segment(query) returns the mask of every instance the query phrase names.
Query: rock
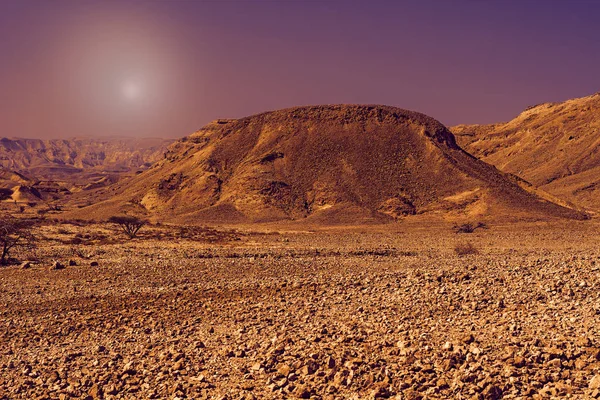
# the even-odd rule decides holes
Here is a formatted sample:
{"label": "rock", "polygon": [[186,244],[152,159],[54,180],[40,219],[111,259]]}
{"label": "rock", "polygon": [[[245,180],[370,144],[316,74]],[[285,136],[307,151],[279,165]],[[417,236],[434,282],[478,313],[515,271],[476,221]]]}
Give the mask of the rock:
{"label": "rock", "polygon": [[31,263],[29,261],[25,261],[21,263],[20,266],[21,269],[27,269],[31,268]]}
{"label": "rock", "polygon": [[560,368],[562,364],[560,359],[556,358],[551,360],[548,363],[549,366],[556,368]]}
{"label": "rock", "polygon": [[589,388],[592,389],[600,389],[600,375],[596,375],[590,380],[589,384]]}
{"label": "rock", "polygon": [[326,364],[329,369],[333,369],[336,365],[336,362],[334,358],[330,356],[326,358]]}
{"label": "rock", "polygon": [[259,371],[262,367],[262,366],[260,362],[256,362],[258,363],[254,363],[251,367],[251,370],[255,371]]}
{"label": "rock", "polygon": [[99,265],[100,264],[96,261],[91,261],[90,264],[90,266],[94,267]]}
{"label": "rock", "polygon": [[183,362],[180,360],[175,363],[172,368],[173,371],[179,371],[183,369]]}
{"label": "rock", "polygon": [[311,375],[315,373],[318,369],[318,365],[317,363],[313,361],[309,361],[308,363],[303,366],[300,370],[300,373],[304,375]]}
{"label": "rock", "polygon": [[474,336],[472,334],[468,334],[463,337],[463,342],[466,344],[470,344],[474,342]]}
{"label": "rock", "polygon": [[372,399],[388,398],[390,397],[390,393],[387,387],[383,385],[378,385],[370,394],[369,398]]}
{"label": "rock", "polygon": [[57,371],[52,371],[50,374],[49,378],[49,382],[54,383],[60,380],[60,376]]}
{"label": "rock", "polygon": [[77,264],[78,263],[74,260],[69,260],[68,263],[69,266],[76,266]]}
{"label": "rock", "polygon": [[308,399],[311,397],[311,393],[305,386],[301,385],[298,385],[294,391],[294,394],[299,398],[304,399]]}
{"label": "rock", "polygon": [[60,261],[55,261],[50,268],[52,270],[61,270],[65,268],[65,265],[59,262]]}
{"label": "rock", "polygon": [[516,356],[512,358],[511,362],[515,367],[519,368],[523,367],[526,363],[526,359],[520,356]]}
{"label": "rock", "polygon": [[494,385],[488,385],[484,390],[482,393],[484,399],[487,400],[498,400],[503,397],[502,396],[503,392],[498,386]]}
{"label": "rock", "polygon": [[289,366],[286,364],[279,364],[277,368],[278,373],[286,377],[290,374],[291,370],[290,366]]}
{"label": "rock", "polygon": [[135,375],[136,373],[133,362],[129,362],[125,364],[122,371],[122,374],[127,375]]}
{"label": "rock", "polygon": [[96,383],[89,389],[88,394],[90,396],[94,399],[101,399],[103,396],[103,391],[101,387]]}
{"label": "rock", "polygon": [[119,393],[119,391],[116,386],[115,384],[111,384],[107,387],[106,394],[113,395],[115,395]]}

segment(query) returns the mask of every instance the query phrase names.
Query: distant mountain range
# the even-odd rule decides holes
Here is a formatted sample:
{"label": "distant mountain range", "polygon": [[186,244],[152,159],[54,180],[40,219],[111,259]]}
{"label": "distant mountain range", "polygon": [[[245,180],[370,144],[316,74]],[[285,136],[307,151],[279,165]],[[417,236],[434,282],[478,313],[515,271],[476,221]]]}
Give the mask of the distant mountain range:
{"label": "distant mountain range", "polygon": [[155,162],[162,158],[167,147],[173,140],[149,138],[77,138],[61,140],[49,140],[14,138],[0,138],[0,186],[5,194],[12,192],[8,199],[19,202],[28,202],[62,200],[65,195],[83,190],[96,189],[116,182],[124,176],[146,169]]}
{"label": "distant mountain range", "polygon": [[76,139],[62,140],[0,139],[0,198],[7,202],[66,206],[68,217],[102,219],[118,213],[135,213],[167,221],[191,223],[248,223],[286,220],[305,221],[317,224],[356,224],[389,221],[415,215],[425,215],[449,220],[498,218],[511,219],[583,218],[600,210],[600,94],[558,103],[546,103],[531,107],[509,122],[487,125],[461,125],[448,129],[436,120],[422,114],[388,106],[368,105],[335,105],[299,107],[269,112],[234,120],[217,120],[179,141],[159,139]]}
{"label": "distant mountain range", "polygon": [[38,177],[48,179],[53,178],[58,174],[67,174],[91,169],[120,172],[143,167],[147,167],[161,158],[166,148],[173,140],[150,138],[110,138],[102,139],[96,138],[53,140],[10,138],[0,138],[0,167],[11,170],[34,175]]}

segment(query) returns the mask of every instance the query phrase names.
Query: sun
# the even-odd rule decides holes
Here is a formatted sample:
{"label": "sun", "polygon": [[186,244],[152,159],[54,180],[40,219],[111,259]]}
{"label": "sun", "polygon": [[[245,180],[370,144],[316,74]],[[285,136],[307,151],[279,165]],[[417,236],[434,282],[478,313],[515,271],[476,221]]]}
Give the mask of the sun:
{"label": "sun", "polygon": [[139,98],[141,94],[141,89],[140,85],[135,82],[131,81],[128,81],[124,82],[121,89],[122,94],[126,100],[135,100]]}

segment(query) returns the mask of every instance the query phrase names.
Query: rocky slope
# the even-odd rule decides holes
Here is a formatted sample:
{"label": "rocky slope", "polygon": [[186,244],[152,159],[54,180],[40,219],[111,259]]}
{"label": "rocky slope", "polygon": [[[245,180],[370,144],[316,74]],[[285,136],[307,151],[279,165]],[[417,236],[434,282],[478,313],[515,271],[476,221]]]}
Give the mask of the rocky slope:
{"label": "rocky slope", "polygon": [[460,125],[451,129],[456,136],[458,143],[470,153],[506,172],[513,173],[555,195],[596,211],[600,211],[600,93],[591,96],[570,100],[560,103],[546,103],[528,108],[514,119],[506,123],[487,125]]}
{"label": "rocky slope", "polygon": [[464,217],[500,215],[581,217],[581,214],[537,197],[525,183],[474,158],[458,147],[453,136],[442,124],[422,114],[385,106],[337,105],[302,107],[269,112],[237,120],[218,120],[171,146],[164,159],[147,171],[124,183],[113,186],[110,199],[79,211],[81,217],[100,217],[130,209],[148,212],[166,219],[172,218],[189,221],[266,221],[307,218],[312,221],[330,223],[382,220],[416,214],[431,213],[447,216]]}

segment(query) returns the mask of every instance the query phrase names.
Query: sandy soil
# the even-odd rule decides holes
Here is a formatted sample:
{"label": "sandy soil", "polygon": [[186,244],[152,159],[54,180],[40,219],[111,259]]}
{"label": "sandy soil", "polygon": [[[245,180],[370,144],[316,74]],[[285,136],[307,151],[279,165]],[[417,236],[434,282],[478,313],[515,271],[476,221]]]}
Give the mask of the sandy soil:
{"label": "sandy soil", "polygon": [[[555,225],[491,226],[471,234],[457,234],[444,224],[430,229],[399,224],[384,228],[269,233],[238,232],[195,234],[183,240],[177,230],[161,227],[146,229],[146,237],[127,241],[108,226],[47,225],[38,231],[39,247],[23,256],[33,259],[30,269],[13,266],[0,269],[0,399],[138,399],[387,398],[409,399],[444,398],[600,398],[600,254],[597,223],[590,221]],[[456,256],[454,246],[468,240],[480,251],[477,255]],[[59,271],[48,268],[57,260],[67,266]]]}

